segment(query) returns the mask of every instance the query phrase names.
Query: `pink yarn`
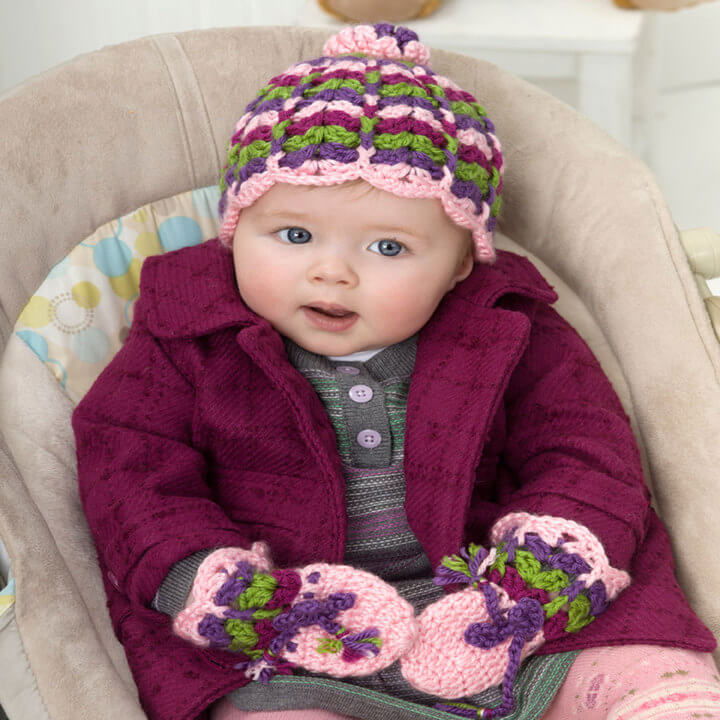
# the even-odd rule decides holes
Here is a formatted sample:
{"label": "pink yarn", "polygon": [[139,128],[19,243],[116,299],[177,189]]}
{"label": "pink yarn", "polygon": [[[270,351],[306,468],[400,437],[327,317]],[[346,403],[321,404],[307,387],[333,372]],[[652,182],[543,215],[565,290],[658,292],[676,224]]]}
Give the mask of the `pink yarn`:
{"label": "pink yarn", "polygon": [[[413,606],[401,597],[394,588],[373,574],[350,566],[319,563],[288,572],[301,574],[301,588],[285,601],[281,593],[268,604],[268,609],[293,599],[292,606],[309,597],[320,602],[337,593],[352,593],[355,597],[354,605],[340,613],[337,620],[347,636],[373,629],[381,642],[379,653],[361,657],[352,663],[344,659],[342,652],[319,652],[326,642],[338,639],[317,625],[303,628],[292,638],[292,650],[283,651],[283,658],[308,670],[325,673],[337,677],[369,675],[390,665],[409,649],[417,636],[417,624]],[[260,572],[272,572],[268,545],[257,541],[249,551],[241,548],[223,548],[209,555],[200,566],[184,609],[178,614],[173,623],[174,634],[202,647],[208,647],[211,641],[199,633],[199,624],[208,613],[224,620],[226,607],[217,605],[213,599],[240,561],[247,562]],[[255,629],[264,645],[268,644],[276,634],[271,620],[258,622]],[[289,571],[277,570],[275,574]]]}
{"label": "pink yarn", "polygon": [[382,57],[390,59],[405,59],[412,60],[420,64],[427,64],[430,58],[430,51],[424,44],[417,41],[410,41],[405,46],[404,51],[400,49],[394,37],[390,36],[378,37],[373,25],[358,25],[345,28],[330,38],[323,46],[323,55],[335,56],[358,51],[377,57]]}
{"label": "pink yarn", "polygon": [[[286,659],[314,672],[325,673],[335,677],[358,676],[369,675],[390,665],[411,648],[417,636],[418,628],[413,606],[401,597],[394,588],[373,574],[350,566],[325,564],[313,564],[299,569],[303,582],[298,597],[303,597],[307,593],[313,593],[315,599],[322,600],[334,593],[355,593],[356,599],[355,604],[340,614],[338,621],[351,634],[359,633],[370,628],[377,628],[382,644],[379,653],[352,663],[343,660],[340,653],[319,653],[318,649],[322,642],[333,637],[317,626],[304,627],[292,640],[298,647],[293,651],[283,653]],[[320,573],[317,582],[311,582],[307,579],[315,573]]]}
{"label": "pink yarn", "polygon": [[224,619],[224,608],[215,604],[213,599],[218,591],[227,580],[229,575],[235,571],[237,562],[247,562],[260,572],[270,572],[272,568],[268,545],[263,542],[255,542],[249,550],[233,547],[222,548],[212,553],[205,558],[199,567],[184,608],[174,619],[172,628],[175,634],[197,645],[204,647],[210,646],[209,640],[198,633],[198,624],[208,613]]}
{"label": "pink yarn", "polygon": [[612,567],[601,542],[588,528],[571,520],[547,515],[541,516],[520,512],[504,515],[493,526],[490,532],[490,542],[495,545],[502,542],[507,533],[514,532],[518,538],[520,546],[524,543],[525,533],[534,533],[551,546],[555,547],[564,535],[567,539],[562,545],[563,552],[577,554],[585,560],[591,569],[589,573],[578,575],[577,580],[584,583],[588,587],[597,580],[601,580],[605,586],[608,599],[612,600],[629,585],[631,580],[629,574],[623,570]]}
{"label": "pink yarn", "polygon": [[[466,642],[464,634],[470,624],[491,621],[483,594],[474,588],[469,587],[462,591],[447,595],[428,606],[418,617],[419,636],[413,647],[400,661],[402,675],[415,688],[444,699],[456,699],[479,692],[487,688],[501,683],[508,664],[508,647],[513,639],[509,638],[491,649],[478,648]],[[542,630],[521,650],[523,659],[544,642],[544,636]],[[515,604],[501,588],[496,588],[501,610],[509,609]]]}

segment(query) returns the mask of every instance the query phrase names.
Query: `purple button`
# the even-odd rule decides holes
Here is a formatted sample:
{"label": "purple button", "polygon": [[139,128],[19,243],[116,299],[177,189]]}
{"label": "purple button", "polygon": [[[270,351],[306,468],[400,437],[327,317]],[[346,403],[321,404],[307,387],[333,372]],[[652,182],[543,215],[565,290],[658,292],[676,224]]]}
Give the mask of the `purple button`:
{"label": "purple button", "polygon": [[357,434],[357,441],[360,446],[367,448],[375,448],[381,443],[381,436],[377,431],[370,429],[366,429]]}
{"label": "purple button", "polygon": [[360,369],[352,366],[337,366],[337,371],[345,374],[352,375],[356,375],[360,373]]}
{"label": "purple button", "polygon": [[115,589],[119,590],[119,584],[117,579],[115,575],[112,571],[109,571],[107,575],[108,579],[110,582],[115,588]]}
{"label": "purple button", "polygon": [[365,403],[372,399],[374,392],[369,386],[362,384],[353,386],[350,390],[348,394],[353,401],[360,403]]}

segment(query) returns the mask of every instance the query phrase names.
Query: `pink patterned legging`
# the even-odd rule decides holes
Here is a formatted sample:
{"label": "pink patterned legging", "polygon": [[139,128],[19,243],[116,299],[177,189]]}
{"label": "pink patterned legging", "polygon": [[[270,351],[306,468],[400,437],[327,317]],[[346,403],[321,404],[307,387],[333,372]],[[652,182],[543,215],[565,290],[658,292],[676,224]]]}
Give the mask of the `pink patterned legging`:
{"label": "pink patterned legging", "polygon": [[[713,718],[720,720],[720,676],[710,653],[647,645],[629,645],[617,647],[603,647],[584,650],[578,656],[558,693],[541,720],[567,720],[572,717],[587,720],[685,720],[692,718]],[[318,709],[252,712],[238,710],[224,700],[216,704],[211,715],[212,720],[356,720],[350,717]]]}

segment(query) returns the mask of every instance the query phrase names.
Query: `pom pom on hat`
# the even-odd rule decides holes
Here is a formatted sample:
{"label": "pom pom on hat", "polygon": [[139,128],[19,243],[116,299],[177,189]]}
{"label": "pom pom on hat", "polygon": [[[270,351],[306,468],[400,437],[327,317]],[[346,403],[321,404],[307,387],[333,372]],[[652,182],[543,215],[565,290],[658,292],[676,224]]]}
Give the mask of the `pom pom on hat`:
{"label": "pom pom on hat", "polygon": [[380,23],[375,25],[360,25],[345,28],[331,37],[323,47],[323,54],[330,56],[360,52],[376,57],[411,60],[421,64],[426,64],[430,58],[430,51],[424,44],[420,42],[416,33],[408,28],[401,26],[396,26],[386,23]]}

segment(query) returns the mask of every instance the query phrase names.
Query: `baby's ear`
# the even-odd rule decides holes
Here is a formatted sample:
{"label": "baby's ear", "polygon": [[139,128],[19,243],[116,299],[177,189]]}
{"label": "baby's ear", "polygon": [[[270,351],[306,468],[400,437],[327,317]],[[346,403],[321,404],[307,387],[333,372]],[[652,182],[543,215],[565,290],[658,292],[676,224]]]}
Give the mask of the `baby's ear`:
{"label": "baby's ear", "polygon": [[449,290],[453,289],[457,283],[462,281],[470,275],[474,266],[474,248],[471,246],[466,253],[461,261],[458,265],[456,272]]}

